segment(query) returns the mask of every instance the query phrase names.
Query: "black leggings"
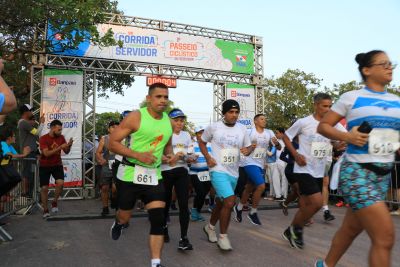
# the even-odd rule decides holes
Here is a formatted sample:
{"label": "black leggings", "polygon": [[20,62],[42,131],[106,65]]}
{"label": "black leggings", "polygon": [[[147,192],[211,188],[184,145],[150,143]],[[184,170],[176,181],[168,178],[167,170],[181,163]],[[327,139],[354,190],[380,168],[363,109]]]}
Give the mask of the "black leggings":
{"label": "black leggings", "polygon": [[178,202],[179,208],[179,216],[181,232],[181,236],[182,238],[187,236],[188,229],[189,223],[189,209],[188,205],[189,193],[189,178],[187,169],[183,167],[179,167],[174,169],[162,172],[165,190],[165,198],[166,206],[164,212],[166,218],[169,213],[170,203],[171,205],[172,190],[174,186]]}
{"label": "black leggings", "polygon": [[193,188],[194,188],[196,195],[194,199],[193,205],[194,209],[195,207],[199,213],[201,210],[204,204],[205,198],[211,187],[211,181],[207,181],[201,182],[199,179],[197,174],[191,174],[190,176]]}

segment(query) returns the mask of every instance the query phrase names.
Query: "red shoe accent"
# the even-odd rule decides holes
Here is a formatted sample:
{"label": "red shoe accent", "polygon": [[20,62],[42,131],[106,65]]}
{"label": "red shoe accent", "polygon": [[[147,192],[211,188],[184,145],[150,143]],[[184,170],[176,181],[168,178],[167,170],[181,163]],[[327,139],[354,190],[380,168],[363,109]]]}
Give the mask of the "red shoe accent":
{"label": "red shoe accent", "polygon": [[342,201],[338,201],[340,202],[336,203],[336,207],[343,207],[344,206],[344,202]]}

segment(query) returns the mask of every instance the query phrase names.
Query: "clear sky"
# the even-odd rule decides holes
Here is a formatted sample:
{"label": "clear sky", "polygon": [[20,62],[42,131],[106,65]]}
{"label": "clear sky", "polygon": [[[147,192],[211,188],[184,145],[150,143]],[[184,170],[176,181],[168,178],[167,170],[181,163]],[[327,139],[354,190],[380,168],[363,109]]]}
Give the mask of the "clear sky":
{"label": "clear sky", "polygon": [[[394,62],[400,63],[400,0],[324,0],[263,0],[244,1],[234,0],[224,1],[212,0],[190,1],[168,0],[119,0],[119,8],[127,15],[190,24],[261,36],[264,44],[264,77],[279,76],[288,69],[299,69],[309,73],[313,73],[319,78],[323,79],[322,85],[330,87],[335,83],[343,83],[360,79],[354,58],[357,53],[377,49],[385,50]],[[188,119],[198,124],[208,124],[212,116],[212,84],[186,81],[178,81],[178,89],[170,89],[170,99],[188,115]],[[98,99],[96,112],[120,111],[136,108],[146,95],[147,89],[144,77],[138,77],[131,88],[126,88],[124,97],[113,95],[108,99]],[[400,85],[399,68],[394,71],[394,84]]]}

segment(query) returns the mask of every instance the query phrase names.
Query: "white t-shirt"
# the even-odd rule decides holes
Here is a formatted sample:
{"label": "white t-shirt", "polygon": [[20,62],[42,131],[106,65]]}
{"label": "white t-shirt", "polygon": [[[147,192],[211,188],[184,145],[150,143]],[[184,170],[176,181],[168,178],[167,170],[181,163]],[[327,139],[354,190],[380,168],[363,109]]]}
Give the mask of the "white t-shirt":
{"label": "white t-shirt", "polygon": [[[297,120],[285,133],[291,141],[295,136],[299,135],[299,146],[298,153],[305,157],[307,164],[304,166],[299,166],[296,162],[294,166],[294,173],[307,173],[316,178],[323,178],[325,173],[325,167],[332,156],[332,151],[331,140],[317,133],[317,129],[319,122],[315,119],[313,115]],[[339,125],[334,127],[340,130]]]}
{"label": "white t-shirt", "polygon": [[[179,153],[177,152],[182,152],[186,155],[187,155],[189,147],[193,146],[191,137],[189,133],[185,131],[182,131],[178,134],[173,133],[172,138],[172,145],[174,154]],[[161,171],[164,171],[174,169],[180,167],[184,167],[188,169],[188,167],[187,163],[183,160],[178,160],[176,164],[177,165],[171,166],[168,164],[162,164],[161,167]]]}
{"label": "white t-shirt", "polygon": [[270,141],[271,141],[272,137],[275,137],[273,131],[268,129],[264,129],[262,133],[257,132],[256,128],[252,128],[248,133],[250,139],[252,144],[256,141],[256,147],[252,153],[248,156],[244,156],[243,159],[242,166],[254,165],[259,167],[263,169],[266,161],[266,154],[268,147]]}
{"label": "white t-shirt", "polygon": [[[349,131],[355,126],[359,126],[362,122],[367,121],[373,129],[370,134],[370,138],[368,143],[362,147],[350,144],[347,145],[346,156],[349,161],[362,163],[373,162],[379,162],[386,163],[394,161],[394,151],[398,148],[400,125],[400,98],[396,95],[386,92],[376,92],[366,87],[365,88],[344,93],[337,102],[333,105],[332,110],[342,116],[346,118]],[[393,153],[388,153],[388,147],[389,143],[392,145]]]}
{"label": "white t-shirt", "polygon": [[208,126],[205,130],[201,138],[205,142],[211,142],[212,156],[218,164],[209,170],[214,171],[223,172],[235,177],[239,176],[238,170],[239,166],[239,160],[240,148],[247,147],[251,145],[250,139],[247,133],[246,127],[240,123],[236,123],[233,127],[226,126],[223,122],[219,121]]}

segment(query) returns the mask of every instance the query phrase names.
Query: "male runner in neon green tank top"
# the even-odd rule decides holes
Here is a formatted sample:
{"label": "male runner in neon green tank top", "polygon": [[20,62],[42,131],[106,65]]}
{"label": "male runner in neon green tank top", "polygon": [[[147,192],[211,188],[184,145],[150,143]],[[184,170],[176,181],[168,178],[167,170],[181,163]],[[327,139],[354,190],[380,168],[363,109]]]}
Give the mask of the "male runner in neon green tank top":
{"label": "male runner in neon green tank top", "polygon": [[[137,198],[141,198],[148,212],[151,225],[149,241],[152,267],[160,266],[161,251],[164,243],[163,236],[163,227],[165,224],[164,209],[165,205],[165,195],[160,168],[161,162],[163,157],[169,161],[174,161],[176,157],[174,157],[171,143],[172,129],[168,115],[164,112],[168,103],[168,87],[161,83],[157,83],[150,86],[146,97],[147,107],[141,109],[130,113],[113,132],[110,137],[109,149],[115,153],[124,157],[123,162],[119,166],[117,174],[118,210],[115,221],[111,229],[112,238],[116,240],[120,237],[123,227],[129,221],[133,207]],[[126,138],[130,139],[128,146],[124,146],[121,141]]]}

